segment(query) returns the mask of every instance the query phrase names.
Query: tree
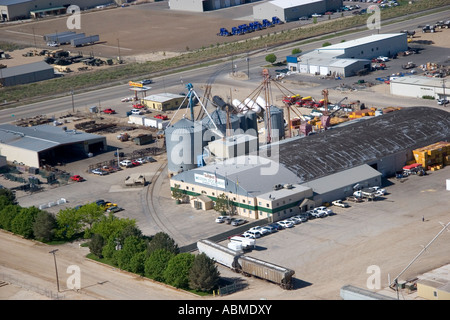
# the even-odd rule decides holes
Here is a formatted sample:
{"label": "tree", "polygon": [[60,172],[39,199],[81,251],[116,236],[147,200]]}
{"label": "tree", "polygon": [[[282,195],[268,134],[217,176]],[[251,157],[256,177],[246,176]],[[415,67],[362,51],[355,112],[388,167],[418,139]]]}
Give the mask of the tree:
{"label": "tree", "polygon": [[34,206],[29,208],[21,208],[18,214],[14,218],[11,222],[11,231],[16,234],[22,235],[24,237],[29,239],[34,237],[33,228],[34,221],[37,214],[40,210]]}
{"label": "tree", "polygon": [[153,251],[154,251],[158,249],[165,249],[172,253],[177,254],[179,253],[179,248],[177,244],[175,242],[170,236],[163,232],[159,232],[154,235],[150,242],[149,242],[147,251],[150,256]]}
{"label": "tree", "polygon": [[302,52],[302,50],[298,48],[294,48],[294,50],[293,48],[291,54],[294,54],[292,55],[297,54],[298,54]]}
{"label": "tree", "polygon": [[4,206],[0,211],[0,227],[5,230],[9,231],[13,231],[11,229],[11,224],[16,215],[19,214],[20,210],[21,210],[20,206],[16,205],[11,204]]}
{"label": "tree", "polygon": [[10,190],[5,188],[1,188],[0,191],[0,208],[5,206],[8,205],[13,205],[17,204],[16,198],[14,193]]}
{"label": "tree", "polygon": [[88,246],[90,250],[90,252],[100,258],[103,258],[103,248],[105,244],[105,239],[99,234],[93,234],[90,241],[89,242]]}
{"label": "tree", "polygon": [[229,202],[227,196],[223,193],[216,198],[216,200],[214,206],[214,210],[218,212],[223,215],[225,215],[229,208]]}
{"label": "tree", "polygon": [[276,62],[277,58],[275,54],[268,54],[265,58],[266,61],[272,64],[274,64]]}
{"label": "tree", "polygon": [[145,240],[141,238],[134,236],[128,236],[125,240],[121,250],[117,250],[114,254],[117,261],[118,267],[124,270],[132,271],[133,267],[136,268],[136,266],[132,264],[132,260],[135,255],[141,252],[145,252],[146,246]]}
{"label": "tree", "polygon": [[157,281],[164,282],[165,281],[164,274],[169,262],[175,255],[174,253],[169,251],[165,249],[158,249],[154,250],[146,260],[144,264],[145,266],[145,276],[149,278],[153,279]]}
{"label": "tree", "polygon": [[59,238],[65,239],[69,239],[73,238],[77,234],[83,231],[84,224],[82,220],[82,216],[78,213],[76,209],[72,208],[65,208],[67,209],[60,210],[57,215],[56,219],[58,227],[56,233]]}
{"label": "tree", "polygon": [[80,216],[81,222],[91,228],[93,224],[94,223],[100,220],[100,218],[104,216],[104,210],[99,206],[95,203],[92,203],[84,205],[82,207],[77,210],[77,212]]}
{"label": "tree", "polygon": [[219,279],[220,274],[214,261],[210,258],[204,253],[196,255],[189,273],[189,287],[192,289],[208,292],[214,289],[218,285]]}
{"label": "tree", "polygon": [[181,200],[184,196],[184,194],[182,190],[181,189],[179,184],[175,184],[173,188],[172,189],[172,197],[178,201]]}
{"label": "tree", "polygon": [[40,210],[37,214],[34,221],[33,226],[33,231],[35,239],[47,242],[51,241],[54,235],[56,224],[56,220],[52,213],[45,211]]}
{"label": "tree", "polygon": [[175,287],[180,288],[187,289],[189,286],[189,273],[192,265],[195,258],[191,253],[181,253],[176,255],[168,262],[168,266],[164,272],[164,276],[166,283]]}

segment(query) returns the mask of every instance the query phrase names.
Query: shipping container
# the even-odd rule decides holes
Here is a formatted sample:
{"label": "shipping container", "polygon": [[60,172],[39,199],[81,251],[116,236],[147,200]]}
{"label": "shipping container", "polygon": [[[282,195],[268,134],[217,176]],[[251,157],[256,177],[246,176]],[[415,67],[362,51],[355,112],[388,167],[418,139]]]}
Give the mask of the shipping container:
{"label": "shipping container", "polygon": [[141,135],[134,138],[133,139],[136,145],[143,145],[151,143],[154,140],[152,135],[150,134],[146,134],[148,135]]}
{"label": "shipping container", "polygon": [[71,40],[71,44],[73,47],[77,47],[82,46],[89,44],[94,44],[94,43],[99,41],[99,35],[95,35],[91,36],[87,36],[82,38],[73,39]]}

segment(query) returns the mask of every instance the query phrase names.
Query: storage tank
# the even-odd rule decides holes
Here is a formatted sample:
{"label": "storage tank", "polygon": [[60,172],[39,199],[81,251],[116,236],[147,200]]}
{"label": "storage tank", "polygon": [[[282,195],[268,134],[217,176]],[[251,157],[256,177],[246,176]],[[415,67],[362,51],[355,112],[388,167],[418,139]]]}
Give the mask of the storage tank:
{"label": "storage tank", "polygon": [[266,101],[265,100],[265,99],[260,96],[258,96],[256,100],[256,103],[260,106],[262,110],[265,110],[267,105]]}
{"label": "storage tank", "polygon": [[179,172],[193,169],[197,167],[197,156],[203,154],[203,148],[208,144],[203,138],[207,129],[202,123],[197,121],[195,122],[189,119],[183,118],[174,124],[165,128],[165,137],[168,165],[168,171],[169,175],[174,174],[178,174]]}
{"label": "storage tank", "polygon": [[242,111],[247,109],[245,105],[245,104],[242,103],[242,102],[237,99],[233,99],[232,104],[239,112],[243,112]]}
{"label": "storage tank", "polygon": [[241,113],[237,115],[237,116],[239,120],[239,126],[242,131],[247,131],[247,126],[248,126],[247,121],[247,117],[248,116]]}
{"label": "storage tank", "polygon": [[249,108],[248,109],[257,113],[259,113],[261,110],[261,108],[256,102],[249,98],[246,98],[244,101],[245,105]]}
{"label": "storage tank", "polygon": [[251,111],[250,111],[245,115],[246,123],[246,133],[258,136],[258,130],[257,115],[255,112]]}
{"label": "storage tank", "polygon": [[[276,140],[278,140],[284,138],[285,134],[284,123],[284,110],[275,106],[270,106],[271,131],[271,136]],[[266,109],[264,117],[265,121],[265,128],[268,129],[268,122],[267,111]]]}

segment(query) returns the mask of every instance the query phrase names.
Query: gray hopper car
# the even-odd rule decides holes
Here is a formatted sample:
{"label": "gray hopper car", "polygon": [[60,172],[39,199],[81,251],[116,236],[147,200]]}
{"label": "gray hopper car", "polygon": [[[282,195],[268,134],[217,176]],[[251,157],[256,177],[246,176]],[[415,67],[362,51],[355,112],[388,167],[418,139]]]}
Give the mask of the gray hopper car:
{"label": "gray hopper car", "polygon": [[296,273],[292,270],[284,267],[279,266],[257,259],[250,257],[244,256],[240,256],[238,259],[240,270],[244,275],[252,276],[266,280],[280,285],[284,289],[289,290],[293,288],[293,275]]}
{"label": "gray hopper car", "polygon": [[275,265],[255,258],[245,256],[242,254],[223,246],[208,240],[201,240],[196,243],[200,253],[205,253],[210,258],[221,264],[226,266],[236,272],[242,273],[247,276],[252,276],[278,284],[284,289],[288,290],[293,288],[293,277],[295,273],[293,270]]}

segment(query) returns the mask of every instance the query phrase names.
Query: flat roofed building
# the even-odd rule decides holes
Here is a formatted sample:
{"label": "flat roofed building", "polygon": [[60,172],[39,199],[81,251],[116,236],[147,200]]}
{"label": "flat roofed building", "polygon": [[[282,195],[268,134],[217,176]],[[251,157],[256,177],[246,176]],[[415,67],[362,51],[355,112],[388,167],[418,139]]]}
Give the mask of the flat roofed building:
{"label": "flat roofed building", "polygon": [[146,97],[142,99],[144,105],[145,105],[150,109],[161,111],[171,110],[179,108],[182,103],[184,107],[188,105],[188,100],[185,96],[177,94],[169,93],[161,93],[159,94],[154,94]]}
{"label": "flat roofed building", "polygon": [[436,99],[450,99],[450,88],[445,78],[432,78],[421,76],[413,76],[395,77],[396,76],[390,78],[390,93],[394,95],[411,97],[418,98],[422,98],[425,96],[432,97]]}
{"label": "flat roofed building", "polygon": [[169,6],[171,10],[175,10],[196,12],[200,12],[216,10],[229,7],[236,6],[248,3],[256,2],[262,0],[169,0]]}
{"label": "flat roofed building", "polygon": [[102,136],[86,133],[74,130],[65,130],[61,127],[57,127],[49,125],[42,125],[30,127],[21,127],[3,123],[0,127],[0,151],[1,155],[6,156],[7,160],[11,162],[15,161],[31,167],[39,167],[44,164],[49,164],[59,159],[70,160],[70,156],[77,159],[87,157],[89,153],[95,153],[106,149],[106,138]]}
{"label": "flat roofed building", "polygon": [[5,68],[0,70],[0,83],[4,86],[11,86],[30,83],[51,79],[55,77],[54,68],[50,65],[43,61],[37,62],[21,65]]}

